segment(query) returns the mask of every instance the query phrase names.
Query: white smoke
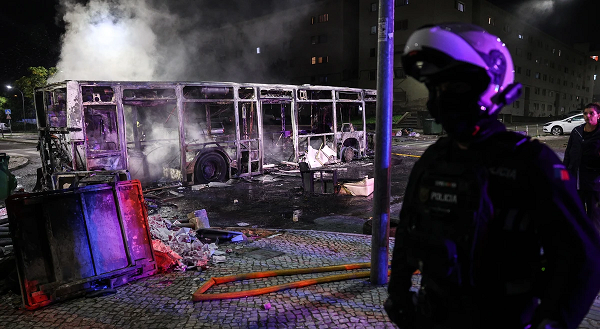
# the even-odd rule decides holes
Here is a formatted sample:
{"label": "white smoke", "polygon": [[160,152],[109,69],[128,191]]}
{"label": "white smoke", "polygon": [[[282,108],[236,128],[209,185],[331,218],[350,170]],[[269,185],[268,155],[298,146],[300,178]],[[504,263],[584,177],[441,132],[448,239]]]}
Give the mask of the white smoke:
{"label": "white smoke", "polygon": [[[289,37],[289,31],[282,31],[281,26],[290,19],[273,17],[263,23],[253,25],[250,29],[232,27],[231,23],[253,18],[249,13],[249,3],[243,2],[236,6],[226,5],[219,6],[217,2],[207,1],[173,0],[166,2],[151,0],[91,0],[84,4],[74,0],[61,0],[62,19],[65,23],[65,33],[62,38],[61,54],[57,66],[58,72],[49,82],[69,80],[178,81],[191,81],[286,82],[279,72],[272,73],[267,72],[274,59],[284,58],[281,53],[256,55],[256,48],[265,45],[271,45],[274,50],[285,37]],[[292,8],[281,1],[274,1],[277,8],[269,7],[273,11]],[[302,1],[288,0],[297,4]],[[217,30],[214,26],[223,26]]]}
{"label": "white smoke", "polygon": [[66,31],[62,39],[62,49],[59,61],[57,65],[58,72],[53,78],[54,82],[69,79],[112,80],[157,80],[156,72],[162,56],[157,56],[158,49],[157,37],[153,30],[154,23],[161,21],[173,22],[176,18],[167,12],[160,12],[147,7],[145,1],[135,0],[119,3],[96,0],[91,1],[85,5],[66,0],[60,3],[66,11],[63,17],[66,27]]}

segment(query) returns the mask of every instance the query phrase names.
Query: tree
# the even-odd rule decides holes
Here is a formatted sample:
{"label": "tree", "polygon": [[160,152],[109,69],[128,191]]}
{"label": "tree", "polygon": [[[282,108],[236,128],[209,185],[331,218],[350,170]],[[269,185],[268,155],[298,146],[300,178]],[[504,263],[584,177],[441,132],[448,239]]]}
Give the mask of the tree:
{"label": "tree", "polygon": [[3,110],[5,107],[5,105],[8,101],[9,100],[5,97],[0,96],[0,110]]}
{"label": "tree", "polygon": [[33,99],[35,89],[47,85],[48,78],[55,74],[57,71],[56,67],[47,68],[40,66],[36,67],[29,67],[30,75],[22,77],[14,82],[17,86],[23,93],[25,97]]}

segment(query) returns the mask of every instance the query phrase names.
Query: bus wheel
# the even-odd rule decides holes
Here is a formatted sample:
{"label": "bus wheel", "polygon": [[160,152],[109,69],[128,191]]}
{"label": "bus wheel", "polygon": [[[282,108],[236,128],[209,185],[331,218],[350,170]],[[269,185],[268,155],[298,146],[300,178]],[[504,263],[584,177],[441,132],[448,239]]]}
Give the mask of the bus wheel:
{"label": "bus wheel", "polygon": [[201,156],[196,162],[194,174],[196,183],[207,183],[217,181],[221,182],[225,182],[228,176],[227,170],[228,166],[224,158],[220,155],[216,153],[208,153]]}
{"label": "bus wheel", "polygon": [[341,151],[341,159],[345,162],[350,162],[353,160],[354,156],[354,149],[351,147],[343,147]]}

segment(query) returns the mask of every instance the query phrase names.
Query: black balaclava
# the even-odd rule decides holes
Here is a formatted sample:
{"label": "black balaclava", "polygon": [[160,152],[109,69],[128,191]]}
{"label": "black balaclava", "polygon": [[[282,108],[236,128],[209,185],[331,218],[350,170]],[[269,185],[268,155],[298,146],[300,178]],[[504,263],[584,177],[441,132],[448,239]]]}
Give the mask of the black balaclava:
{"label": "black balaclava", "polygon": [[464,79],[459,79],[455,80],[450,80],[443,83],[428,83],[427,87],[429,91],[429,99],[427,103],[427,108],[434,119],[443,126],[448,135],[460,141],[467,142],[473,139],[477,134],[479,129],[478,122],[489,117],[485,111],[482,111],[481,107],[478,103],[484,84],[476,83],[472,80]]}

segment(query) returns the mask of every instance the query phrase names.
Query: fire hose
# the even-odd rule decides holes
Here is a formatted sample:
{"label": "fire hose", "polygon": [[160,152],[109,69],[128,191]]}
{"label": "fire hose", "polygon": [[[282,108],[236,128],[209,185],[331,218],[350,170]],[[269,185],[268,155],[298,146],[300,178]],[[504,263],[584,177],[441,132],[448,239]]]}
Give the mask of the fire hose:
{"label": "fire hose", "polygon": [[237,298],[260,295],[292,288],[300,288],[310,285],[358,278],[362,278],[370,276],[370,271],[363,271],[354,273],[342,274],[304,280],[278,285],[248,290],[222,293],[208,294],[203,294],[213,285],[249,279],[264,278],[276,276],[326,272],[370,268],[371,263],[356,263],[349,264],[320,267],[256,272],[220,277],[213,277],[205,282],[193,295],[192,300],[197,301],[219,300]]}

